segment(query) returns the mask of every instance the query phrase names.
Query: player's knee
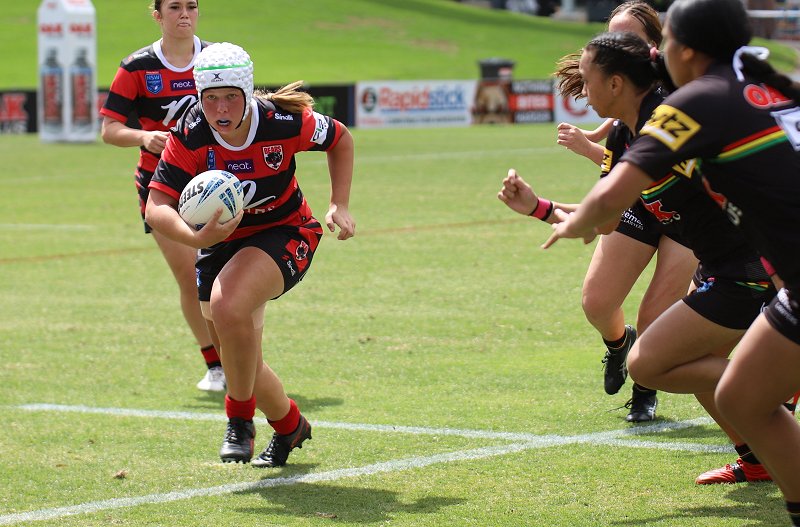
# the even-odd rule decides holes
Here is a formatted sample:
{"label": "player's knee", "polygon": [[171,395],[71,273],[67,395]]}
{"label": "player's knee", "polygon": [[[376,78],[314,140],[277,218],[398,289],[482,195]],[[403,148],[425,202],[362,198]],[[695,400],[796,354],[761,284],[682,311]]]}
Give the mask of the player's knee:
{"label": "player's knee", "polygon": [[587,319],[591,322],[604,319],[610,316],[618,307],[609,303],[606,296],[593,293],[592,291],[584,291],[582,297],[582,308]]}

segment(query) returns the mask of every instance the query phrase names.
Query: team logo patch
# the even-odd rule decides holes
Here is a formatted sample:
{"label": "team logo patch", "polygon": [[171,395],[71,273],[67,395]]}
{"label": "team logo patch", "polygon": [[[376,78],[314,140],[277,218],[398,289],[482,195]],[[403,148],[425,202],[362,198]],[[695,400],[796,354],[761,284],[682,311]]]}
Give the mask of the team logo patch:
{"label": "team logo patch", "polygon": [[298,245],[295,250],[295,260],[300,261],[304,260],[308,257],[309,246],[305,241],[301,241]]}
{"label": "team logo patch", "polygon": [[163,89],[163,80],[161,74],[158,72],[145,72],[145,84],[147,91],[153,94],[159,94]]}
{"label": "team logo patch", "polygon": [[274,170],[278,171],[284,159],[282,145],[272,145],[270,146],[266,146],[262,148],[265,164]]}
{"label": "team logo patch", "polygon": [[677,151],[692,137],[701,129],[701,125],[686,114],[676,108],[666,105],[660,105],[655,110],[650,119],[642,129],[640,133],[652,136],[657,139],[673,151]]}

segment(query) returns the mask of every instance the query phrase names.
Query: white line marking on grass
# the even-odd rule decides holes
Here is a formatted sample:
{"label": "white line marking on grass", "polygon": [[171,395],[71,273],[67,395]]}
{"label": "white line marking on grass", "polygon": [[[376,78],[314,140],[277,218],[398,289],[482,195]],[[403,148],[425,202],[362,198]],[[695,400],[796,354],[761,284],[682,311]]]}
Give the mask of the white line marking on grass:
{"label": "white line marking on grass", "polygon": [[342,479],[421,468],[436,464],[493,457],[526,450],[536,446],[528,443],[519,443],[501,446],[487,447],[463,451],[403,459],[372,464],[361,467],[335,470],[317,473],[266,479],[255,482],[248,482],[179,491],[128,498],[117,498],[86,503],[78,505],[11,514],[0,516],[0,525],[11,525],[16,523],[45,520],[115,509],[170,502],[200,497],[221,495],[305,483],[314,483],[334,481]]}
{"label": "white line marking on grass", "polygon": [[[500,432],[477,430],[366,424],[320,421],[311,421],[314,427],[359,431],[397,433],[417,435],[430,435],[453,436],[481,439],[493,439],[513,441],[534,442],[553,440],[555,444],[560,444],[567,437],[572,442],[601,442],[622,436],[656,433],[672,430],[678,430],[712,423],[709,417],[677,422],[661,422],[648,425],[642,425],[620,430],[571,436],[551,435],[540,435],[528,433]],[[16,408],[31,411],[47,411],[70,412],[132,417],[159,418],[178,420],[211,421],[227,421],[226,415],[219,413],[178,412],[136,409],[91,407],[82,405],[65,405],[42,403],[18,405]]]}
{"label": "white line marking on grass", "polygon": [[[660,423],[613,431],[568,436],[453,429],[343,423],[320,421],[312,422],[316,427],[360,431],[457,436],[470,438],[511,440],[516,442],[507,445],[495,446],[382,462],[359,467],[286,477],[269,478],[258,481],[184,490],[129,498],[116,498],[77,505],[10,514],[0,516],[0,525],[10,525],[23,522],[38,521],[131,507],[240,492],[249,492],[261,489],[305,483],[329,482],[341,479],[422,468],[436,464],[481,459],[547,447],[583,443],[627,447],[700,452],[732,452],[730,447],[679,442],[661,442],[619,438],[677,430],[711,423],[707,417],[687,421]],[[14,407],[30,411],[51,411],[84,413],[119,416],[157,418],[202,421],[224,421],[225,417],[218,414],[72,406],[52,404],[28,404]]]}

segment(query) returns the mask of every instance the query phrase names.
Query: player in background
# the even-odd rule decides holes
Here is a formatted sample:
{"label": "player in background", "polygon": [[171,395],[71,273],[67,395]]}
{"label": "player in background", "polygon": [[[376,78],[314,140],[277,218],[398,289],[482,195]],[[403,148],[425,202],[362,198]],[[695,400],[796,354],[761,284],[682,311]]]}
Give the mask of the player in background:
{"label": "player in background", "polygon": [[[616,230],[603,236],[597,245],[586,273],[582,291],[582,306],[587,319],[599,333],[605,345],[604,366],[604,390],[611,395],[616,394],[623,385],[627,377],[626,357],[636,339],[637,331],[642,332],[658,315],[685,295],[698,261],[674,231],[665,233],[657,220],[647,212],[641,202],[631,200],[632,206],[626,210]],[[656,11],[644,2],[635,0],[620,5],[613,13],[608,24],[610,30],[631,32],[638,35],[643,41],[656,47],[661,43],[661,25]],[[625,419],[630,422],[650,421],[655,418],[658,401],[656,391],[635,383],[626,406],[630,410]],[[626,325],[622,305],[634,285],[655,255],[656,265],[649,285],[641,300],[637,315],[636,326]],[[560,87],[564,96],[580,95],[583,89],[583,81],[578,71],[579,54],[564,58],[557,73]],[[611,152],[596,144],[610,159],[622,152]],[[601,164],[601,177],[608,172],[610,164]]]}
{"label": "player in background", "polygon": [[[627,31],[636,33],[652,47],[658,48],[661,42],[661,25],[658,11],[642,0],[630,0],[620,4],[610,13],[607,28],[608,32],[622,32]],[[597,165],[602,165],[604,157],[604,147],[598,143],[606,138],[612,127],[614,119],[607,119],[593,131],[583,130],[569,123],[560,123],[557,128],[557,143],[590,160]],[[576,74],[581,53],[579,52],[564,57],[560,60],[555,75],[558,79],[559,90],[564,97],[582,98],[580,77]]]}
{"label": "player in background", "polygon": [[[257,467],[283,466],[292,450],[311,437],[311,426],[292,399],[288,399],[280,379],[263,360],[262,344],[265,306],[296,285],[306,274],[324,231],[306,201],[295,177],[297,153],[305,151],[326,152],[331,183],[331,198],[324,222],[332,233],[339,226],[338,240],[351,238],[356,227],[348,209],[354,156],[352,135],[342,123],[313,111],[313,98],[298,89],[303,82],[293,83],[271,94],[254,93],[252,60],[240,46],[221,42],[202,50],[195,63],[194,76],[200,102],[186,112],[170,136],[151,183],[145,218],[153,228],[175,241],[200,250],[196,265],[201,308],[217,341],[227,379],[226,412],[229,421],[219,456],[225,462],[249,462],[253,456],[255,429],[253,421],[256,406],[265,414],[274,432],[269,444],[251,463]],[[216,220],[223,209],[198,232],[186,224],[176,210],[181,191],[195,175],[210,169],[226,169],[242,181],[245,208],[232,220],[220,225]]]}
{"label": "player in background", "polygon": [[[740,456],[736,463],[704,473],[695,480],[699,484],[750,482],[770,480],[770,476],[742,439],[720,415],[714,402],[714,391],[735,345],[756,317],[775,295],[776,291],[756,252],[699,185],[692,182],[694,163],[690,161],[674,167],[671,172],[642,192],[639,198],[651,214],[667,229],[675,230],[693,251],[699,262],[689,293],[659,316],[638,339],[628,357],[630,373],[637,382],[674,393],[692,393],[729,437]],[[650,49],[632,33],[608,33],[594,38],[584,48],[580,71],[590,103],[600,114],[620,118],[607,138],[606,149],[615,153],[610,163],[613,167],[665,96],[656,86],[664,69],[651,62]],[[538,197],[527,183],[512,170],[499,196],[512,210],[525,214],[540,207],[550,208],[548,201]],[[551,207],[570,212],[577,210],[577,205],[556,204]],[[550,223],[559,221],[555,214],[541,218]]]}
{"label": "player in background", "polygon": [[800,425],[782,403],[800,389],[800,231],[795,227],[800,219],[800,154],[800,137],[796,124],[800,119],[800,87],[766,63],[767,49],[747,47],[752,35],[745,9],[739,0],[676,0],[669,9],[664,29],[666,62],[670,77],[678,89],[657,108],[639,136],[608,176],[595,185],[573,214],[561,216],[544,248],[563,238],[594,239],[596,227],[617,216],[630,200],[664,176],[677,161],[696,158],[706,189],[782,280],[783,287],[745,333],[715,390],[715,402],[720,413],[751,448],[783,493],[792,526],[800,525]]}
{"label": "player in background", "polygon": [[[142,218],[149,191],[148,185],[165,145],[169,130],[186,109],[197,101],[192,70],[196,57],[207,43],[200,40],[195,34],[199,14],[197,0],[155,0],[152,6],[152,16],[161,28],[161,39],[133,53],[122,62],[113,80],[107,100],[100,112],[103,117],[101,136],[104,142],[121,147],[138,147],[140,152],[135,178]],[[194,265],[197,252],[152,230],[145,221],[144,230],[153,236],[179,287],[181,308],[185,319],[199,347],[207,367],[205,375],[196,385],[200,390],[221,392],[225,390],[225,377],[217,351],[213,343],[199,306]],[[137,118],[141,128],[129,127],[126,123],[133,117]]]}

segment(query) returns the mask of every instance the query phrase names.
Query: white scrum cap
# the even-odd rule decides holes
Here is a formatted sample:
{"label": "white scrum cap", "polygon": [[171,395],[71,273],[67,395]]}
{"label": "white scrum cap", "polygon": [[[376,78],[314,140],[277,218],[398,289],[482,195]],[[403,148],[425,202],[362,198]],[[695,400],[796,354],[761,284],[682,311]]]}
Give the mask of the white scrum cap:
{"label": "white scrum cap", "polygon": [[213,44],[203,49],[198,55],[195,61],[193,74],[197,91],[200,96],[205,89],[225,87],[234,87],[242,90],[245,98],[245,107],[242,121],[246,118],[249,112],[254,90],[253,73],[253,63],[246,51],[239,46],[226,42]]}

